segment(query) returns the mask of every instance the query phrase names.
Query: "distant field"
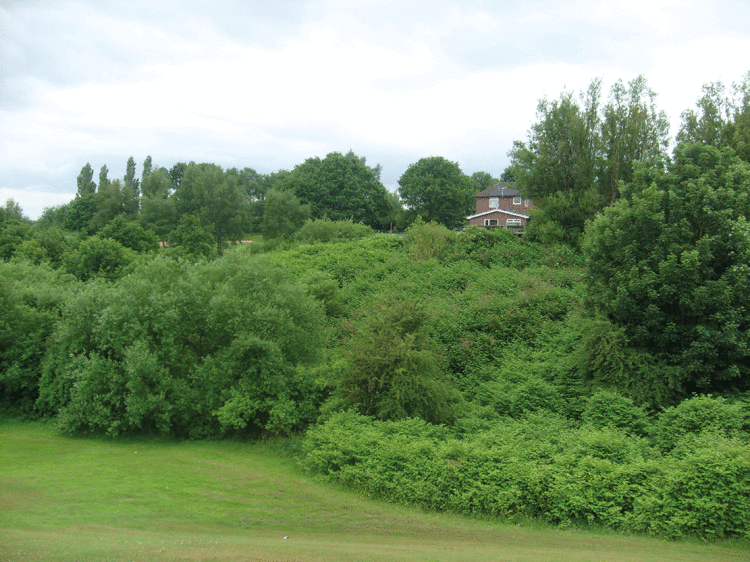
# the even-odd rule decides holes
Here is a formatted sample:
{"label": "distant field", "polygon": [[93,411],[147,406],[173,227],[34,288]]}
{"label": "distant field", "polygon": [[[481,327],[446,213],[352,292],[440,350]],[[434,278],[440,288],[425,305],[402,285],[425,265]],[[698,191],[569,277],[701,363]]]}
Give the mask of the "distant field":
{"label": "distant field", "polygon": [[366,499],[334,486],[318,483],[298,471],[293,460],[276,446],[218,442],[108,441],[63,437],[41,424],[0,422],[0,560],[85,561],[215,560],[220,561],[578,561],[733,561],[750,559],[750,546],[746,542],[713,544],[666,542],[648,538],[547,529],[537,526],[505,524],[403,508]]}

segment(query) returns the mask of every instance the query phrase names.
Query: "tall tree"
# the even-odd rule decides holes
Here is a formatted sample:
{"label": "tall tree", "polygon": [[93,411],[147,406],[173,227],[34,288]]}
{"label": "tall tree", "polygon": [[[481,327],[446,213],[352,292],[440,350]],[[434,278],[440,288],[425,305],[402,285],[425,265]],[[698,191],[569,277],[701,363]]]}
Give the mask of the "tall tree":
{"label": "tall tree", "polygon": [[101,168],[99,174],[99,190],[103,189],[109,185],[110,181],[108,178],[108,172],[109,172],[108,168],[105,163]]}
{"label": "tall tree", "polygon": [[585,93],[581,93],[577,99],[569,92],[563,92],[558,100],[540,100],[537,111],[538,121],[530,129],[527,142],[516,141],[510,153],[512,170],[518,188],[535,202],[536,210],[528,232],[529,237],[544,240],[562,240],[577,247],[587,222],[604,207],[617,199],[620,184],[632,180],[635,162],[647,162],[652,166],[663,169],[666,158],[668,123],[664,114],[656,109],[654,94],[640,75],[626,85],[619,81],[613,86],[608,103],[600,110],[601,80],[593,80]]}
{"label": "tall tree", "polygon": [[169,175],[174,189],[178,189],[180,187],[183,176],[187,167],[187,164],[183,162],[175,163],[169,171]]}
{"label": "tall tree", "polygon": [[350,151],[346,154],[335,152],[329,153],[324,159],[316,158],[309,158],[280,181],[278,187],[282,189],[292,190],[302,203],[310,205],[313,218],[328,218],[332,220],[344,220],[348,219],[366,224],[374,228],[383,228],[387,222],[388,207],[386,199],[386,189],[379,180],[380,166],[373,167],[367,166],[365,157],[359,157]]}
{"label": "tall tree", "polygon": [[88,162],[82,169],[77,179],[77,195],[82,196],[96,193],[96,185],[93,181],[93,170],[90,164]]}
{"label": "tall tree", "polygon": [[474,210],[476,187],[475,183],[462,172],[458,164],[439,156],[423,158],[410,165],[398,181],[399,185],[399,195],[408,209],[413,219],[420,215],[427,223],[432,221],[442,224],[448,228],[455,228],[464,224],[465,218]]}
{"label": "tall tree", "polygon": [[310,205],[301,203],[292,191],[272,188],[265,193],[264,210],[262,225],[263,236],[273,239],[284,238],[289,239],[301,228],[307,219],[311,218],[311,212]]}
{"label": "tall tree", "polygon": [[[633,182],[625,187],[619,200],[595,220],[587,231],[584,248],[588,259],[588,297],[591,305],[622,331],[626,344],[642,353],[649,354],[671,368],[667,380],[654,381],[675,398],[693,393],[750,388],[750,292],[747,287],[750,268],[750,166],[727,149],[720,150],[702,143],[683,143],[675,150],[675,158],[667,173],[639,168]],[[649,369],[641,369],[641,375],[653,377]]]}
{"label": "tall tree", "polygon": [[487,172],[482,171],[478,171],[471,175],[471,179],[475,182],[477,191],[482,191],[496,184],[500,181]]}
{"label": "tall tree", "polygon": [[149,154],[145,160],[143,164],[142,179],[143,184],[151,173],[153,167],[152,158]]}
{"label": "tall tree", "polygon": [[124,179],[125,187],[130,189],[139,196],[140,194],[140,182],[136,176],[136,165],[133,157],[131,156],[128,160],[126,166],[126,173]]}
{"label": "tall tree", "polygon": [[635,162],[649,162],[655,166],[663,168],[668,158],[667,151],[669,144],[669,122],[665,113],[656,109],[655,101],[656,95],[648,86],[645,78],[641,75],[624,85],[620,80],[611,88],[609,101],[603,109],[603,118],[601,132],[604,155],[604,173],[600,178],[602,195],[611,202],[616,200],[620,183],[630,183],[633,179]]}
{"label": "tall tree", "polygon": [[710,83],[703,86],[703,94],[696,104],[696,109],[688,109],[682,113],[682,126],[677,135],[677,144],[697,142],[719,148],[730,146],[742,160],[750,163],[750,71],[744,75],[742,82],[732,84],[732,96],[727,95],[724,85],[720,82]]}
{"label": "tall tree", "polygon": [[179,214],[194,214],[200,218],[202,225],[214,235],[217,251],[221,254],[227,241],[240,240],[248,226],[248,198],[242,191],[234,174],[225,174],[221,167],[214,164],[200,164],[190,163],[186,169],[179,187],[175,192],[176,203]]}

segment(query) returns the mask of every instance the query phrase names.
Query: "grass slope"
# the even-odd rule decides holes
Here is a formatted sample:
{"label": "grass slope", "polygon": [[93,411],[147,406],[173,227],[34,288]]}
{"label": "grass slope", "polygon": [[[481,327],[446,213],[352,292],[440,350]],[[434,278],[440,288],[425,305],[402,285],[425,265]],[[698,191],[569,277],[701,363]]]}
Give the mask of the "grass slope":
{"label": "grass slope", "polygon": [[220,442],[109,441],[62,437],[43,424],[0,422],[0,561],[31,560],[60,561],[84,560],[359,561],[461,561],[725,561],[750,559],[750,547],[745,543],[703,544],[687,542],[673,543],[643,538],[518,526],[419,511],[376,502],[333,486],[321,484],[300,473],[293,460],[276,446]]}

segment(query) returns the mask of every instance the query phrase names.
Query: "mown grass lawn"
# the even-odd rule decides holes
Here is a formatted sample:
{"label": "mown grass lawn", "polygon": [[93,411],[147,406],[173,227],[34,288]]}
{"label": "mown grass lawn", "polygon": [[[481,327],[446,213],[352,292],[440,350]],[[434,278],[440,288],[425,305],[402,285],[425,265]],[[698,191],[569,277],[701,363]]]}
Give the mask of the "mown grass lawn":
{"label": "mown grass lawn", "polygon": [[64,437],[42,424],[0,421],[0,560],[89,561],[207,560],[236,561],[464,561],[722,561],[750,559],[750,546],[745,542],[706,544],[695,542],[670,542],[644,537],[554,529],[526,523],[515,525],[443,514],[434,514],[374,501],[330,485],[319,483],[299,471],[291,457],[277,444],[140,440],[105,441],[98,439]]}

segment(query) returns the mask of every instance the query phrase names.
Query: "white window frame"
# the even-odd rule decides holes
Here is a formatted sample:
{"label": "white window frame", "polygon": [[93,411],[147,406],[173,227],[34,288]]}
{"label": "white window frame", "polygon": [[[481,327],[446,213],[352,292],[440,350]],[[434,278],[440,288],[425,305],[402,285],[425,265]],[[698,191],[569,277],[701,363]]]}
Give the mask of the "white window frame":
{"label": "white window frame", "polygon": [[529,199],[526,199],[524,202],[524,206],[527,207],[529,207]]}
{"label": "white window frame", "polygon": [[499,207],[499,198],[497,197],[490,197],[489,200],[489,208],[491,209],[495,209]]}
{"label": "white window frame", "polygon": [[522,226],[522,220],[518,218],[510,218],[506,219],[506,226]]}
{"label": "white window frame", "polygon": [[522,198],[519,196],[513,198],[513,204],[516,205],[521,205],[522,203]]}
{"label": "white window frame", "polygon": [[484,219],[484,225],[487,226],[499,226],[499,220],[497,219]]}

